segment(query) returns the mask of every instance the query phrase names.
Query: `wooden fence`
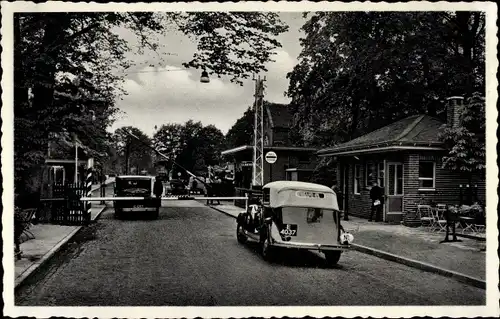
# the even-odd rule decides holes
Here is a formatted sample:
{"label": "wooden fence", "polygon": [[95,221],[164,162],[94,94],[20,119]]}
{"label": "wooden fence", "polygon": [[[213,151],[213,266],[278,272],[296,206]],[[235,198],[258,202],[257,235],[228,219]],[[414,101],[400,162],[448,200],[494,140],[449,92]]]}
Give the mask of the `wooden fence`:
{"label": "wooden fence", "polygon": [[84,184],[67,184],[63,185],[57,184],[52,185],[52,198],[42,199],[39,209],[38,218],[40,222],[49,222],[54,224],[69,225],[78,225],[90,223],[91,216],[85,209],[86,204],[80,200],[81,197],[86,196],[86,189]]}

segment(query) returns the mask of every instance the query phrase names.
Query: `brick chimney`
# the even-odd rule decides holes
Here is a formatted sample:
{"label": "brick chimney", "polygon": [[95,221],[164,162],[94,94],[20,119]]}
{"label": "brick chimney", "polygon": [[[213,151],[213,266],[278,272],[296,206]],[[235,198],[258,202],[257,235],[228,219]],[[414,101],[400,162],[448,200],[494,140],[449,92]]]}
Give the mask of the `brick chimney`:
{"label": "brick chimney", "polygon": [[460,121],[460,115],[461,109],[463,105],[464,97],[458,96],[454,96],[446,99],[447,101],[446,109],[447,115],[447,117],[446,124],[453,128],[458,126]]}

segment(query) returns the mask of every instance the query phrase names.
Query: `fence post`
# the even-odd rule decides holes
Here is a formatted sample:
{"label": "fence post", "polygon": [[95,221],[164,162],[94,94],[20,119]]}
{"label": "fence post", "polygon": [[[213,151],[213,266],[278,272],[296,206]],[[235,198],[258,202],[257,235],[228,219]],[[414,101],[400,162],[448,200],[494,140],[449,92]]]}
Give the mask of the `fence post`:
{"label": "fence post", "polygon": [[478,186],[479,185],[475,184],[474,189],[474,198],[473,203],[475,202],[479,202],[478,193]]}
{"label": "fence post", "polygon": [[463,203],[463,197],[462,184],[460,184],[459,187],[459,205],[461,206]]}
{"label": "fence post", "polygon": [[249,200],[248,193],[245,193],[245,198],[246,196],[245,203],[245,211],[248,211],[248,202]]}
{"label": "fence post", "polygon": [[[92,180],[93,162],[93,158],[89,158],[88,161],[86,179],[86,195],[87,197],[91,197],[92,193]],[[91,203],[92,202],[88,201],[85,206],[85,218],[88,223],[91,219]]]}

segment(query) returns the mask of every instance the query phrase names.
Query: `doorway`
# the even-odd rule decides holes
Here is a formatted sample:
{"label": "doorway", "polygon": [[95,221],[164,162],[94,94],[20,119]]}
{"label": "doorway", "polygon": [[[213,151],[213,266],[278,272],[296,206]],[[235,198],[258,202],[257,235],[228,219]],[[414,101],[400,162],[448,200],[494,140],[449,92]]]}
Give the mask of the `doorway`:
{"label": "doorway", "polygon": [[340,196],[338,197],[342,197],[338,200],[340,210],[344,211],[348,210],[347,209],[348,202],[347,204],[348,187],[349,165],[347,164],[341,164],[340,175],[340,183],[339,187],[340,191]]}
{"label": "doorway", "polygon": [[403,210],[403,198],[404,194],[403,177],[403,163],[399,162],[387,162],[387,193],[386,205],[387,209],[386,215],[396,214],[402,214]]}

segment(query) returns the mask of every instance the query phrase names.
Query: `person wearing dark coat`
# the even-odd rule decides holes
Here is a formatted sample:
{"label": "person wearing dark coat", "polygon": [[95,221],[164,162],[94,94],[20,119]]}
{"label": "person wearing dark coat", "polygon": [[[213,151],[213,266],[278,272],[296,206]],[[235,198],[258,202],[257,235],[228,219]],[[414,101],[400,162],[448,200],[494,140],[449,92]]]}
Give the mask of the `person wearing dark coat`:
{"label": "person wearing dark coat", "polygon": [[381,221],[382,206],[383,196],[384,196],[382,188],[378,186],[377,182],[374,182],[372,187],[370,191],[370,198],[372,202],[371,211],[369,221],[372,221],[374,213],[375,213],[375,221],[377,222]]}
{"label": "person wearing dark coat", "polygon": [[155,199],[156,203],[156,208],[158,214],[161,206],[161,197],[164,191],[164,187],[162,182],[160,178],[157,177],[155,180],[153,190],[153,192],[156,197]]}

